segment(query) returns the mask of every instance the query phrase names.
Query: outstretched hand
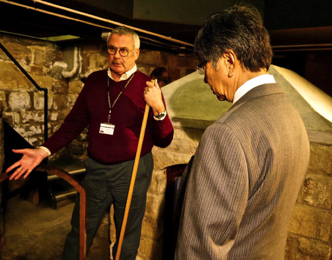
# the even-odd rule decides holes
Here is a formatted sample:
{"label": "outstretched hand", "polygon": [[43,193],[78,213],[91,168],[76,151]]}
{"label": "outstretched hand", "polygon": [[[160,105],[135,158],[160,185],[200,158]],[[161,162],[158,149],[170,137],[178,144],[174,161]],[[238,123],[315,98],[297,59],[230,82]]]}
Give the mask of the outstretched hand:
{"label": "outstretched hand", "polygon": [[18,168],[10,175],[9,180],[15,179],[16,180],[22,176],[23,174],[23,178],[26,178],[36,166],[38,166],[48,155],[46,151],[40,148],[36,148],[38,149],[21,149],[17,150],[13,149],[13,153],[23,154],[23,157],[18,161],[13,164],[9,167],[8,167],[6,171],[7,173],[16,168]]}

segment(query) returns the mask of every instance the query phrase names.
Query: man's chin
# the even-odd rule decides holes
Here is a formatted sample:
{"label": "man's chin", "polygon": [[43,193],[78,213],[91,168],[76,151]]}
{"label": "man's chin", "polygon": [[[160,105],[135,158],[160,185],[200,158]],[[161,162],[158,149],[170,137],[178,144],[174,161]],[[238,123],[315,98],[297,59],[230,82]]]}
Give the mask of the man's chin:
{"label": "man's chin", "polygon": [[226,96],[222,95],[216,95],[219,101],[225,101],[226,100],[227,102]]}
{"label": "man's chin", "polygon": [[124,71],[123,67],[119,66],[111,66],[111,68],[112,72],[118,74],[118,75],[122,75],[124,72]]}

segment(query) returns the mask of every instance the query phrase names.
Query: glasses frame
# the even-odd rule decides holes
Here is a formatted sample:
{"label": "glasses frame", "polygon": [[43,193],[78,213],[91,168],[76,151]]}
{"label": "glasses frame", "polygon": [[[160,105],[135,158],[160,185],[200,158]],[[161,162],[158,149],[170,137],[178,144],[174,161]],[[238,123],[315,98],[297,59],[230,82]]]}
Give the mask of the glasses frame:
{"label": "glasses frame", "polygon": [[200,64],[195,67],[197,68],[195,68],[197,72],[201,75],[205,75],[205,68],[207,61],[204,61],[200,63]]}
{"label": "glasses frame", "polygon": [[[116,55],[117,52],[119,52],[119,55],[122,57],[128,57],[129,53],[134,50],[135,50],[135,48],[131,50],[129,50],[125,48],[116,48],[112,46],[108,46],[107,49],[108,54],[111,55]],[[115,52],[114,53],[110,53],[110,49],[114,49]],[[126,55],[121,54],[121,51],[126,51]]]}

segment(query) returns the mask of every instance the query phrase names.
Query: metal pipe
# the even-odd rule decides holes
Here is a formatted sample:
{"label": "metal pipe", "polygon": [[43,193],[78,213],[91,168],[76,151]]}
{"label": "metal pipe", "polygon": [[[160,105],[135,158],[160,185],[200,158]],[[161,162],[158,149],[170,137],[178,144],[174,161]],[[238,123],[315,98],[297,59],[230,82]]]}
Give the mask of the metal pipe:
{"label": "metal pipe", "polygon": [[[46,5],[63,10],[77,14],[91,18],[108,23],[118,26],[125,26],[139,32],[145,33],[154,36],[173,42],[184,45],[188,46],[193,47],[193,44],[192,44],[172,38],[172,37],[159,34],[131,26],[104,18],[92,15],[72,9],[57,5],[43,1],[39,0],[31,0],[34,2],[38,2],[38,3]],[[28,5],[21,4],[6,0],[0,0],[0,2],[8,3],[9,4],[18,6],[37,11],[55,16],[67,19],[77,21],[75,22],[80,22],[98,27],[103,28],[110,30],[114,30],[111,28],[93,23],[63,15],[57,13],[51,12],[41,9],[36,8]]]}

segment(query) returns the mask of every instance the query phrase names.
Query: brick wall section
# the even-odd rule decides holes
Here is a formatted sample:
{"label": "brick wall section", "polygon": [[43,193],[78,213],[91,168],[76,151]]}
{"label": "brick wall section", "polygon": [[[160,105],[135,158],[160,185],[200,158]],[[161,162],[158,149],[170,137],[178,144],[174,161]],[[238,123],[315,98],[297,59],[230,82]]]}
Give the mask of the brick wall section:
{"label": "brick wall section", "polygon": [[[331,260],[332,219],[331,211],[332,205],[332,133],[318,132],[313,132],[309,134],[311,145],[310,164],[304,182],[303,186],[299,194],[298,198],[289,227],[289,233],[286,250],[286,260],[314,259],[327,260]],[[318,135],[320,140],[316,140]]]}

